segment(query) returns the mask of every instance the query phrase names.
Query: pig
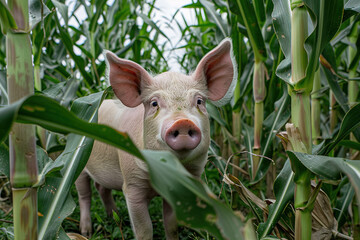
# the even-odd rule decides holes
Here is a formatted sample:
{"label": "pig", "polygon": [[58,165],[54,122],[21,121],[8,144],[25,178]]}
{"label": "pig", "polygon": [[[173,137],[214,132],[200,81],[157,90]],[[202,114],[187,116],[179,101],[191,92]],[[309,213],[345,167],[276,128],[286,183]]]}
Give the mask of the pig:
{"label": "pig", "polygon": [[[112,127],[120,131],[127,132],[136,145],[141,149],[162,150],[167,150],[173,153],[193,176],[200,178],[207,160],[207,154],[210,142],[210,131],[209,120],[205,102],[208,100],[218,104],[222,104],[231,98],[237,76],[236,65],[232,57],[232,45],[230,39],[225,39],[221,44],[204,56],[197,66],[195,71],[190,75],[173,72],[165,72],[153,77],[143,68],[134,62],[119,58],[113,53],[106,50],[104,54],[107,65],[107,73],[109,80],[117,99],[104,101],[99,109],[98,122]],[[153,238],[152,224],[148,210],[149,201],[157,195],[150,183],[147,168],[144,162],[125,152],[103,143],[95,141],[88,163],[76,182],[80,207],[80,230],[83,235],[91,236],[91,228],[90,206],[91,198],[90,178],[92,178],[105,206],[107,214],[111,216],[116,207],[115,203],[111,194],[111,190],[123,190],[132,226],[136,239],[145,240]],[[178,239],[177,223],[175,214],[168,203],[164,199],[163,204],[163,216],[166,239]]]}

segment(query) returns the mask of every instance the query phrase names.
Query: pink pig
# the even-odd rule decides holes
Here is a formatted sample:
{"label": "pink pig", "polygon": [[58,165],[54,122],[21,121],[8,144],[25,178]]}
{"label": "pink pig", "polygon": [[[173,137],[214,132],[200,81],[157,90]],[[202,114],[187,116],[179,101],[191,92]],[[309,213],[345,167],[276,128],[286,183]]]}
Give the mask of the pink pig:
{"label": "pink pig", "polygon": [[[230,39],[226,39],[221,44],[206,55],[199,63],[194,73],[189,76],[180,73],[166,72],[153,77],[139,65],[133,62],[119,58],[111,52],[105,52],[106,61],[108,66],[109,80],[114,91],[119,100],[105,100],[99,110],[99,123],[106,124],[120,131],[127,132],[136,145],[141,149],[168,150],[177,156],[186,169],[196,177],[200,177],[207,159],[207,154],[210,141],[210,132],[209,121],[205,103],[207,99],[217,103],[226,102],[231,97],[234,83],[236,78],[236,69],[235,64],[232,60],[232,47]],[[78,190],[81,214],[80,219],[80,229],[82,234],[87,236],[91,235],[91,227],[90,206],[91,198],[90,177],[95,181],[95,185],[100,194],[108,215],[112,216],[112,210],[117,210],[110,189],[122,190],[125,196],[133,230],[137,239],[144,240],[153,238],[152,224],[148,210],[149,201],[158,194],[152,188],[149,179],[149,175],[145,163],[131,155],[103,143],[95,141],[92,152],[85,169],[76,181],[76,186]],[[163,215],[166,237],[168,239],[178,239],[176,216],[167,202],[163,200]]]}

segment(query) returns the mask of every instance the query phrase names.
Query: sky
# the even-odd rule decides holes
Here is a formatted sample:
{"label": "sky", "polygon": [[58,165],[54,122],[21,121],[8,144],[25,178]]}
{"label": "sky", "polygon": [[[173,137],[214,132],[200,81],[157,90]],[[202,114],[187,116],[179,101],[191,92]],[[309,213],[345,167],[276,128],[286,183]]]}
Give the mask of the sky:
{"label": "sky", "polygon": [[[160,10],[156,12],[155,17],[153,21],[160,23],[160,28],[169,38],[172,42],[172,45],[175,46],[180,41],[181,33],[177,27],[173,29],[168,29],[165,23],[166,19],[171,19],[175,12],[183,6],[191,3],[191,0],[157,0],[155,5]],[[180,71],[180,66],[176,60],[174,56],[184,54],[184,50],[180,49],[172,52],[169,57],[168,62],[171,71]],[[188,23],[195,22],[195,17],[192,9],[181,9],[179,13],[175,17],[180,23],[184,22],[182,20],[181,14],[183,14]]]}
{"label": "sky", "polygon": [[[174,28],[173,30],[167,26],[168,21],[172,18],[176,11],[183,6],[191,3],[191,0],[158,0],[155,2],[155,6],[157,9],[153,12],[154,18],[151,19],[158,24],[157,25],[161,30],[171,41],[172,46],[178,44],[177,46],[182,45],[179,43],[181,35],[179,30],[175,24],[173,24]],[[176,55],[181,56],[185,51],[181,49],[170,52],[171,46],[167,45],[168,54],[165,54],[165,58],[167,58],[169,67],[171,71],[181,71],[180,66],[176,60]],[[191,9],[181,9],[179,13],[174,17],[181,23],[183,23],[181,14],[184,16],[188,23],[195,22],[195,17]],[[77,17],[80,21],[85,19],[86,17],[84,8],[80,8],[76,13]],[[66,2],[70,9],[74,7],[75,1],[69,0]],[[76,26],[78,25],[74,18],[69,19],[69,25]],[[80,49],[75,49],[76,54],[80,54]],[[110,6],[114,0],[109,0],[108,3]],[[159,38],[159,42],[167,40]]]}

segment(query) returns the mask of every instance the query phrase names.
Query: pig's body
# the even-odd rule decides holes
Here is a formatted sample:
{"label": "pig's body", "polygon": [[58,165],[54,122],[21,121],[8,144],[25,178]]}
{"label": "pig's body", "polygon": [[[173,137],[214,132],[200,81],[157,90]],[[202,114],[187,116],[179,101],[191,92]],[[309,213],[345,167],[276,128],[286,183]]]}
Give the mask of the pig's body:
{"label": "pig's body", "polygon": [[[141,149],[168,150],[177,156],[187,170],[195,176],[199,177],[203,170],[207,157],[207,153],[210,142],[210,130],[208,116],[205,105],[206,98],[217,101],[223,98],[230,87],[234,76],[233,66],[230,56],[231,42],[226,40],[223,44],[205,56],[198,66],[193,75],[189,76],[183,74],[168,72],[152,77],[140,66],[130,61],[120,59],[111,53],[106,53],[109,69],[109,76],[111,84],[117,97],[121,100],[105,100],[99,110],[99,123],[105,124],[123,132],[127,132],[136,145]],[[137,159],[133,156],[108,145],[95,141],[91,155],[85,169],[76,182],[79,195],[81,217],[80,222],[80,228],[83,235],[91,235],[91,224],[90,211],[91,193],[89,185],[89,176],[94,179],[96,187],[100,194],[109,215],[116,209],[111,193],[111,189],[122,190],[125,196],[133,229],[137,239],[152,239],[152,225],[148,210],[148,205],[151,199],[157,195],[150,185],[149,178],[145,163]],[[163,210],[166,239],[178,239],[176,218],[170,206],[164,200]]]}
{"label": "pig's body", "polygon": [[[125,164],[126,168],[135,169],[141,171],[137,166],[135,159],[135,157],[102,142],[95,141],[91,156],[88,161],[86,168],[87,173],[101,185],[107,188],[117,190],[122,190],[124,181],[124,177],[121,170],[120,163]],[[98,123],[107,125],[122,132],[127,132],[131,139],[140,148],[144,147],[142,139],[144,106],[140,105],[135,108],[128,108],[122,104],[119,100],[105,100],[99,109]],[[103,167],[99,169],[99,164],[103,165]]]}

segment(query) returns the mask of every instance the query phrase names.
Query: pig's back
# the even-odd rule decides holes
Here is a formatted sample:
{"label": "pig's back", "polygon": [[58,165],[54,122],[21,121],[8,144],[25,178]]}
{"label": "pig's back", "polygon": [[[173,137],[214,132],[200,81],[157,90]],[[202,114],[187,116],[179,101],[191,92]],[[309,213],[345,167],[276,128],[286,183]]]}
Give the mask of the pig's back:
{"label": "pig's back", "polygon": [[129,108],[125,106],[118,100],[105,100],[102,104],[99,110],[99,114],[98,121],[100,124],[104,124],[116,129],[120,131],[128,133],[128,134],[138,147],[142,148],[143,121],[144,113],[144,108],[142,104],[137,107],[133,108]]}
{"label": "pig's back", "polygon": [[[126,166],[132,168],[136,168],[134,157],[109,145],[96,141],[95,141],[91,155],[87,164],[86,169],[89,174],[95,181],[107,188],[121,190],[123,183],[123,175],[120,166],[120,160],[123,169],[125,165],[134,165],[132,166]],[[143,122],[144,108],[142,104],[138,107],[132,108],[125,107],[119,100],[105,100],[99,108],[99,112],[98,123],[107,125],[120,131],[128,133],[128,134],[133,141],[139,148],[143,148],[142,133],[143,135]]]}

